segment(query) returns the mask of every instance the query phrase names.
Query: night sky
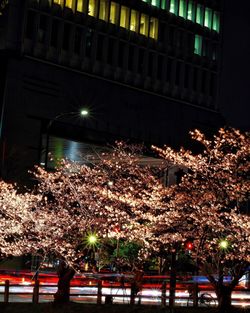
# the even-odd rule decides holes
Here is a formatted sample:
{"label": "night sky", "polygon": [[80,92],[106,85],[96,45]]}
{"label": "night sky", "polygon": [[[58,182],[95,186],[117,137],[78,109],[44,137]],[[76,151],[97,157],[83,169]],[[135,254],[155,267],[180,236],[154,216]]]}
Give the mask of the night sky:
{"label": "night sky", "polygon": [[222,79],[221,92],[221,110],[228,123],[226,124],[245,130],[250,130],[250,1],[246,0],[240,1],[224,0],[225,4],[223,39]]}

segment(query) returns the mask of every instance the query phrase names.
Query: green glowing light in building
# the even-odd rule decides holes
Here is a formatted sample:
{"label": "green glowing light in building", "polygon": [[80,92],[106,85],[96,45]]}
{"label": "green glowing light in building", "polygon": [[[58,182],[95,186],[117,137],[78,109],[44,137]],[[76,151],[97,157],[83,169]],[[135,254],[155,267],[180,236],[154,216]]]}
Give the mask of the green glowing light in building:
{"label": "green glowing light in building", "polygon": [[220,29],[220,17],[218,12],[213,12],[213,20],[212,29],[219,33]]}
{"label": "green glowing light in building", "polygon": [[202,5],[198,4],[197,4],[196,19],[196,23],[197,23],[203,26],[204,14],[204,7]]}
{"label": "green glowing light in building", "polygon": [[188,3],[187,18],[189,20],[194,21],[194,13],[195,11],[193,5],[193,1],[189,1]]}
{"label": "green glowing light in building", "polygon": [[187,14],[187,5],[186,1],[182,0],[180,0],[179,5],[179,16],[184,17],[182,18],[186,18]]}
{"label": "green glowing light in building", "polygon": [[202,53],[202,38],[201,36],[196,34],[195,36],[194,47],[194,53],[198,55],[201,55]]}
{"label": "green glowing light in building", "polygon": [[204,26],[209,28],[210,30],[212,26],[212,10],[208,8],[205,8],[205,15]]}

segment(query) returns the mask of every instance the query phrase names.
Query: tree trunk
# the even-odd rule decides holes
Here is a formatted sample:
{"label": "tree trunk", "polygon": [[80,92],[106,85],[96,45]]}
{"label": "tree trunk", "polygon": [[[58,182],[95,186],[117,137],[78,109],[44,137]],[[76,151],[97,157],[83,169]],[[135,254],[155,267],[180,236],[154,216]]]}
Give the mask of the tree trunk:
{"label": "tree trunk", "polygon": [[216,286],[216,293],[218,301],[218,306],[219,312],[227,312],[232,308],[231,301],[232,287],[221,284]]}
{"label": "tree trunk", "polygon": [[54,296],[54,302],[57,303],[66,303],[70,301],[70,282],[74,276],[75,272],[72,268],[71,268],[63,261],[61,261],[58,267],[57,273],[58,273],[59,280],[58,281],[58,289]]}

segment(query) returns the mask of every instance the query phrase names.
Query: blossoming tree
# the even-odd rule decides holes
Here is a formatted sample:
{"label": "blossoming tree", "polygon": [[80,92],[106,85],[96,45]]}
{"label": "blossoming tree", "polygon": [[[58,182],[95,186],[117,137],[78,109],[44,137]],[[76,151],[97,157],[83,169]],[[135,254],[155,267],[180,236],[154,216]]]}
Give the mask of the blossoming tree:
{"label": "blossoming tree", "polygon": [[28,193],[19,193],[14,185],[6,183],[2,180],[0,183],[0,258],[3,259],[10,256],[19,256],[30,252],[32,248],[32,245],[30,240],[32,236],[31,233],[31,229],[33,229],[35,222],[34,217],[32,213],[32,208],[36,205],[38,198],[35,196]]}
{"label": "blossoming tree", "polygon": [[88,160],[88,164],[66,161],[62,161],[58,168],[53,172],[48,172],[38,166],[35,175],[38,182],[36,193],[43,198],[37,205],[35,212],[39,225],[37,240],[42,243],[41,252],[53,253],[63,260],[64,266],[60,270],[59,288],[57,293],[58,299],[68,300],[69,283],[79,266],[80,261],[83,256],[83,238],[90,232],[94,232],[100,237],[126,238],[131,241],[142,241],[146,243],[146,233],[147,229],[142,222],[156,205],[161,201],[161,192],[164,188],[155,176],[151,168],[147,166],[141,166],[137,146],[128,146],[123,143],[119,143],[112,151],[98,156],[98,160]]}
{"label": "blossoming tree", "polygon": [[[151,241],[157,250],[163,243],[168,244],[178,243],[184,245],[187,240],[194,242],[192,256],[200,270],[206,275],[213,286],[218,297],[219,307],[223,310],[231,305],[231,293],[249,266],[250,256],[250,217],[244,210],[244,204],[249,201],[250,183],[249,179],[250,171],[250,139],[249,134],[244,134],[234,129],[220,129],[217,135],[211,140],[206,139],[204,135],[197,130],[191,133],[193,138],[203,146],[203,152],[194,154],[184,148],[177,152],[170,148],[166,147],[162,149],[153,147],[169,164],[177,165],[186,172],[178,185],[174,185],[166,189],[166,203],[151,229],[152,233]],[[230,283],[224,279],[227,275],[231,277]]]}

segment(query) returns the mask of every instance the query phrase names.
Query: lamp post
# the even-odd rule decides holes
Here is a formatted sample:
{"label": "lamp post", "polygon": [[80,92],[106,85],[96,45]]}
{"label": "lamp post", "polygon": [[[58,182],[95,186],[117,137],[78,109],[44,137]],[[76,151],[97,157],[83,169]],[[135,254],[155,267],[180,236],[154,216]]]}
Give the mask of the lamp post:
{"label": "lamp post", "polygon": [[48,166],[49,142],[50,133],[50,129],[54,122],[66,116],[77,116],[77,115],[83,118],[85,118],[89,113],[87,109],[82,109],[78,112],[64,112],[59,114],[49,121],[48,126],[47,124],[46,135],[46,142],[45,157],[45,161],[44,166],[47,171]]}

